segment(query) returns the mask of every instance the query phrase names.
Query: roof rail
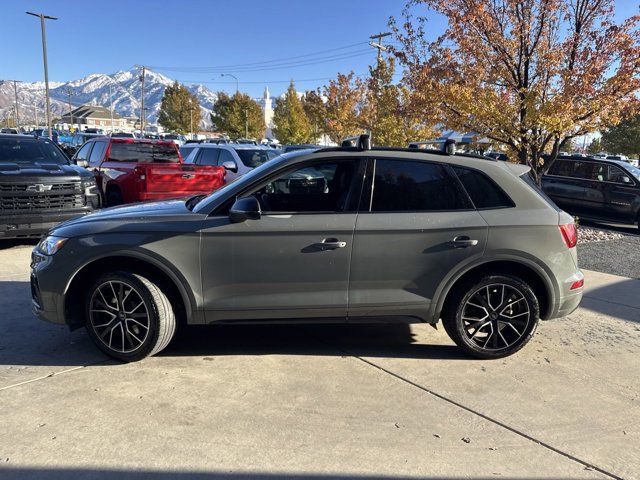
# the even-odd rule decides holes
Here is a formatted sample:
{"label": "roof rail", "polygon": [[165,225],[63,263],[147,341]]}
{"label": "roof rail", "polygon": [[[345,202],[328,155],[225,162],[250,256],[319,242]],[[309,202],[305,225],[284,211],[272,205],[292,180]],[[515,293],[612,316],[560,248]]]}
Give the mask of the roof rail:
{"label": "roof rail", "polygon": [[362,134],[356,136],[345,138],[341,143],[341,147],[355,147],[361,150],[371,150],[371,143],[370,134]]}
{"label": "roof rail", "polygon": [[409,149],[419,149],[424,146],[437,145],[438,147],[437,149],[446,154],[451,155],[455,154],[455,149],[456,141],[452,139],[438,139],[434,140],[431,140],[415,142],[409,142]]}

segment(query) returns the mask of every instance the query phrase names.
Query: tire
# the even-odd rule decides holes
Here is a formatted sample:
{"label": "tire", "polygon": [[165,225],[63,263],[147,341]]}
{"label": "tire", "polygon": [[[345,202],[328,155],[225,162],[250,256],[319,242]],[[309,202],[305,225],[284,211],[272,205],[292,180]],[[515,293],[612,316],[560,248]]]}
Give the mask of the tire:
{"label": "tire", "polygon": [[113,189],[107,193],[106,203],[108,207],[119,206],[117,205],[122,205],[124,202],[122,195],[119,190]]}
{"label": "tire", "polygon": [[101,276],[88,291],[85,302],[85,327],[89,335],[101,351],[114,358],[126,362],[137,361],[156,354],[165,348],[173,337],[176,327],[176,318],[169,299],[157,285],[143,276],[127,272],[113,272]]}
{"label": "tire", "polygon": [[539,321],[540,309],[538,299],[527,282],[515,276],[503,275],[495,275],[472,280],[457,287],[442,314],[443,325],[450,338],[469,355],[483,359],[498,359],[514,354],[527,344],[535,332]]}

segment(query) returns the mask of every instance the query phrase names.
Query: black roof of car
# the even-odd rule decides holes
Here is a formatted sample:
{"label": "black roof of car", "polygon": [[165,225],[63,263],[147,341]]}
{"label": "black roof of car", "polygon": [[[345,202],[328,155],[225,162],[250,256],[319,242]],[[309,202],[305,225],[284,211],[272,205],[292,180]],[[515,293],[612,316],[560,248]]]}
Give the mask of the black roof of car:
{"label": "black roof of car", "polygon": [[[631,165],[631,163],[627,161],[622,160],[618,160],[606,158],[598,158],[590,156],[572,155],[558,155],[557,160],[587,161],[602,162],[612,164],[623,167]],[[548,155],[543,155],[543,157],[548,157]]]}

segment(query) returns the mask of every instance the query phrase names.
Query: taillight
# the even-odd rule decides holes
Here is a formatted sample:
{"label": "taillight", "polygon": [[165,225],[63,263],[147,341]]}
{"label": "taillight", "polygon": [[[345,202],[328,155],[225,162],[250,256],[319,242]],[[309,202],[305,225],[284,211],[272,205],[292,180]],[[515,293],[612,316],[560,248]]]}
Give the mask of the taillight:
{"label": "taillight", "polygon": [[570,223],[568,224],[558,225],[563,239],[568,248],[572,248],[576,246],[578,239],[578,232],[575,223]]}
{"label": "taillight", "polygon": [[141,180],[145,180],[146,179],[146,175],[145,170],[139,167],[135,167],[133,171],[136,176]]}

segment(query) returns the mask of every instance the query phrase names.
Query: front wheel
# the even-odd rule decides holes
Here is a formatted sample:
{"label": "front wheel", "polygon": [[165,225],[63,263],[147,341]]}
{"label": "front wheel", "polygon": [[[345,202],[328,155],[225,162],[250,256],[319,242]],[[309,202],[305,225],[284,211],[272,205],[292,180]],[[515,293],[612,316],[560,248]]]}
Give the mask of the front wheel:
{"label": "front wheel", "polygon": [[484,359],[492,359],[506,357],[520,350],[533,336],[539,320],[539,303],[533,291],[525,281],[519,278],[505,275],[487,276],[487,277],[461,285],[454,293],[443,314],[443,324],[448,334],[457,345],[470,355]]}
{"label": "front wheel", "polygon": [[103,352],[112,357],[126,362],[137,361],[157,353],[166,347],[174,334],[176,325],[175,314],[168,298],[156,284],[143,276],[127,272],[116,272],[102,275],[88,291],[86,299],[86,328],[90,337]]}

